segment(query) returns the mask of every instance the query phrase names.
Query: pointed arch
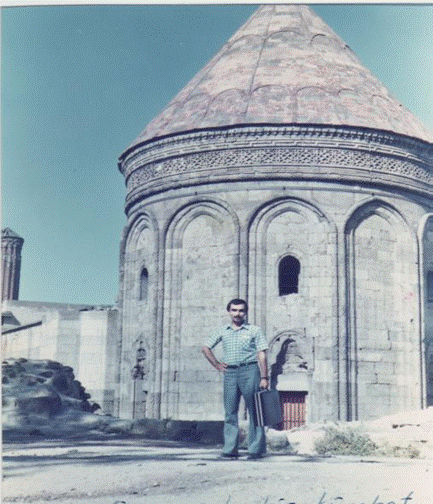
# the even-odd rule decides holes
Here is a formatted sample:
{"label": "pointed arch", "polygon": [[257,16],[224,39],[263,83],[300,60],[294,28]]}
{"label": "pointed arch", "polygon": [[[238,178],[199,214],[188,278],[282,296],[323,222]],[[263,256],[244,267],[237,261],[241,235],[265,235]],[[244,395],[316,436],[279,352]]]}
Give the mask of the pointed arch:
{"label": "pointed arch", "polygon": [[420,257],[419,280],[422,305],[420,339],[420,360],[422,396],[422,400],[421,407],[433,406],[433,213],[429,213],[422,217],[420,224],[418,234],[420,246],[419,255]]}
{"label": "pointed arch", "polygon": [[380,216],[392,224],[392,225],[401,226],[403,231],[409,232],[410,228],[406,219],[402,213],[393,205],[392,205],[383,199],[375,198],[365,201],[353,208],[351,210],[345,224],[345,236],[350,235],[360,222],[372,215],[376,215]]}
{"label": "pointed arch", "polygon": [[[204,335],[208,334],[221,323],[221,315],[228,299],[237,296],[239,288],[239,223],[236,215],[227,204],[216,199],[203,199],[192,200],[178,209],[170,219],[164,229],[165,257],[164,308],[163,332],[164,336],[163,405],[163,416],[189,419],[194,416],[197,420],[204,415],[203,406],[199,401],[199,394],[190,394],[194,388],[205,383],[209,394],[215,396],[215,412],[207,412],[215,419],[219,418],[221,404],[219,400],[220,390],[215,375],[209,376],[207,364],[200,357],[200,349],[203,344]],[[192,397],[188,404],[179,402],[179,397],[187,393]]]}
{"label": "pointed arch", "polygon": [[[375,198],[361,204],[353,210],[345,225],[345,254],[347,322],[346,331],[346,379],[348,420],[375,418],[402,409],[402,396],[407,408],[416,407],[411,402],[410,388],[415,386],[414,379],[413,356],[400,349],[408,346],[412,348],[418,329],[417,305],[418,293],[415,287],[417,283],[417,239],[402,213],[394,206],[383,200]],[[398,377],[407,377],[406,393],[402,393],[402,385]],[[368,394],[369,400],[364,400]]]}
{"label": "pointed arch", "polygon": [[[337,257],[338,239],[336,226],[318,206],[299,198],[287,197],[273,200],[257,209],[250,218],[248,230],[248,299],[250,307],[251,322],[260,325],[267,335],[283,333],[289,327],[301,329],[299,333],[308,334],[310,339],[326,339],[328,345],[334,349],[338,348],[339,342],[338,319],[339,315],[338,304],[339,275],[337,273]],[[279,266],[286,256],[293,256],[292,262],[299,260],[298,293],[280,296],[279,285]],[[322,384],[324,390],[331,396],[338,397],[338,379],[330,383],[329,372],[338,375],[338,358],[332,361],[326,356],[329,349],[323,346],[318,359],[327,361],[327,365],[314,370],[314,382]],[[308,376],[299,374],[284,377],[284,386],[291,390],[308,390]],[[312,403],[311,417],[335,414],[330,405],[327,411],[317,404]]]}
{"label": "pointed arch", "polygon": [[312,343],[303,332],[296,329],[289,329],[277,333],[271,340],[269,346],[269,364],[271,384],[271,388],[277,388],[279,375],[299,372],[303,373],[314,369],[313,350]]}
{"label": "pointed arch", "polygon": [[153,234],[157,235],[158,231],[158,225],[157,220],[153,214],[147,211],[145,212],[141,212],[137,214],[127,227],[126,231],[125,250],[128,251],[134,251],[139,248],[140,238],[142,238],[142,233],[147,229]]}
{"label": "pointed arch", "polygon": [[[255,318],[252,322],[259,325],[269,332],[271,328],[267,326],[267,315],[269,307],[274,303],[277,310],[279,293],[279,267],[284,256],[293,256],[299,263],[298,290],[305,283],[311,282],[314,276],[320,272],[319,264],[324,261],[321,271],[332,270],[333,266],[327,263],[330,257],[319,253],[320,248],[329,240],[334,241],[336,237],[336,229],[321,210],[307,201],[295,198],[279,198],[268,203],[259,208],[250,218],[248,229],[249,269],[248,280],[248,299],[254,308]],[[278,314],[274,313],[272,319],[278,319]]]}
{"label": "pointed arch", "polygon": [[148,354],[149,358],[148,381],[149,387],[146,409],[149,416],[157,418],[159,414],[158,398],[159,394],[159,372],[157,368],[158,358],[158,311],[159,307],[158,296],[160,289],[159,247],[158,228],[157,222],[152,213],[146,211],[138,213],[126,228],[124,240],[121,247],[121,289],[119,302],[120,314],[121,348],[121,377],[122,389],[120,397],[120,412],[127,417],[142,410],[133,403],[137,400],[135,386],[131,377],[131,371],[135,364],[135,344],[139,335],[145,345],[149,350]]}

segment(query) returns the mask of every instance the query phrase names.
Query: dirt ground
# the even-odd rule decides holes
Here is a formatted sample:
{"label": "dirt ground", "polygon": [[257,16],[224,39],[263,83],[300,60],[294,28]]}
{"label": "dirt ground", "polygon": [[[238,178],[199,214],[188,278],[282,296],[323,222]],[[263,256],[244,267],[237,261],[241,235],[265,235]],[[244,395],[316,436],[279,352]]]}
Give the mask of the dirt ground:
{"label": "dirt ground", "polygon": [[220,448],[162,441],[147,441],[135,438],[109,438],[54,441],[12,442],[3,444],[3,467],[2,502],[31,503],[37,504],[51,502],[62,504],[433,504],[433,468],[431,459],[385,458],[342,456],[323,457],[308,455],[292,455],[276,452],[259,461],[246,461],[246,454],[236,461],[218,460]]}

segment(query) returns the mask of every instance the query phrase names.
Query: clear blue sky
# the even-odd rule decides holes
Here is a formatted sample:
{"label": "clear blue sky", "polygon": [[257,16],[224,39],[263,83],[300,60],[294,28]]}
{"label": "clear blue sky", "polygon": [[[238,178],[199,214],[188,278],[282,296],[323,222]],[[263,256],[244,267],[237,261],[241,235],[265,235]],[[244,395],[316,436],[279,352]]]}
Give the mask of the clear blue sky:
{"label": "clear blue sky", "polygon": [[[126,5],[96,6],[76,6],[6,7],[2,9],[2,194],[3,206],[2,227],[10,227],[24,238],[20,300],[102,304],[114,304],[118,291],[118,255],[121,232],[126,221],[123,210],[125,191],[123,179],[117,169],[117,158],[145,127],[245,21],[257,7],[252,5]],[[365,65],[387,86],[391,93],[433,131],[433,5],[354,5],[318,5],[312,7],[349,45]]]}

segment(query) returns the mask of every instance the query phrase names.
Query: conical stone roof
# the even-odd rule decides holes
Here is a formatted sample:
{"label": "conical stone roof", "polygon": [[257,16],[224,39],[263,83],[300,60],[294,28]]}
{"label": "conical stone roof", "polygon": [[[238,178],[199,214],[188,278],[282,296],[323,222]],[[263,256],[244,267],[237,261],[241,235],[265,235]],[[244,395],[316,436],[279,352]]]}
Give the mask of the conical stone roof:
{"label": "conical stone roof", "polygon": [[224,46],[216,56],[199,72],[146,128],[128,149],[151,139],[186,131],[232,125],[277,124],[316,124],[364,127],[390,131],[433,142],[433,134],[426,129],[417,118],[393,98],[389,92],[371,72],[363,66],[345,42],[307,6],[295,5],[265,5],[258,9]]}

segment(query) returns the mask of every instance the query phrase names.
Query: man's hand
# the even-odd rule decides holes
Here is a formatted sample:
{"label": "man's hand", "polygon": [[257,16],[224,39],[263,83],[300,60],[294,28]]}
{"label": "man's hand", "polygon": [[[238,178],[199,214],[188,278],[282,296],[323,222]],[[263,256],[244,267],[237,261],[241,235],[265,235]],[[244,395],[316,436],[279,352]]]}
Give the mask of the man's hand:
{"label": "man's hand", "polygon": [[227,364],[219,362],[218,361],[215,365],[215,367],[218,371],[223,372],[225,372],[227,367]]}
{"label": "man's hand", "polygon": [[260,388],[261,390],[266,389],[268,389],[268,380],[266,378],[262,378],[260,382]]}
{"label": "man's hand", "polygon": [[224,373],[227,367],[227,364],[219,362],[216,358],[212,351],[212,350],[205,346],[203,346],[202,349],[203,354],[204,354],[207,359],[217,370]]}
{"label": "man's hand", "polygon": [[268,375],[267,355],[266,350],[262,350],[257,353],[258,364],[260,372],[261,381],[260,382],[260,388],[261,390],[269,388]]}

